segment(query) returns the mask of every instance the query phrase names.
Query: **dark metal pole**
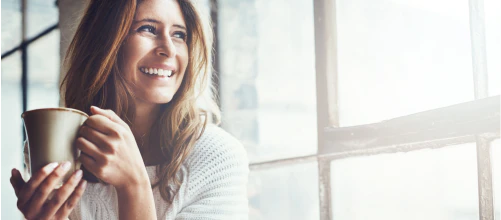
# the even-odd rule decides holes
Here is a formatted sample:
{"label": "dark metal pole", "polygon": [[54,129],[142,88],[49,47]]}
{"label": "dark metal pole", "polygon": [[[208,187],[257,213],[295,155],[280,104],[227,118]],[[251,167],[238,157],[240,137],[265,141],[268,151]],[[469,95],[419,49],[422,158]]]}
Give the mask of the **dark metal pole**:
{"label": "dark metal pole", "polygon": [[32,38],[22,42],[20,45],[8,51],[1,55],[1,59],[3,59],[9,56],[18,50],[21,50],[23,46],[24,45],[28,46],[29,45],[40,38],[52,32],[52,31],[57,29],[59,24],[58,23],[53,25],[52,26],[40,33],[36,36]]}

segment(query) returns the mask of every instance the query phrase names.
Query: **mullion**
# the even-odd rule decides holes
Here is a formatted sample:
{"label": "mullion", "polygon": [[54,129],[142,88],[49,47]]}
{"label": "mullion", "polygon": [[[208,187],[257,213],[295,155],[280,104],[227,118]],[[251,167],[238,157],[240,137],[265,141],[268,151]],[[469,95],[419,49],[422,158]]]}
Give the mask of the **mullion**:
{"label": "mullion", "polygon": [[488,81],[487,64],[486,45],[485,22],[484,17],[485,17],[483,0],[469,0],[470,24],[471,47],[472,49],[472,64],[474,84],[474,93],[475,99],[479,99],[484,98],[488,96]]}
{"label": "mullion", "polygon": [[478,185],[479,207],[480,220],[493,220],[494,218],[493,190],[492,177],[492,171],[490,149],[490,145],[491,139],[478,135],[476,138],[477,162],[478,176]]}
{"label": "mullion", "polygon": [[[326,134],[323,129],[330,126],[339,127],[338,89],[337,46],[336,8],[335,10],[336,0],[313,0],[314,18],[315,52],[316,86],[317,124],[317,154],[321,153],[326,142]],[[330,172],[330,162],[323,160],[318,160],[319,200],[319,206],[320,220],[331,220],[331,215]]]}

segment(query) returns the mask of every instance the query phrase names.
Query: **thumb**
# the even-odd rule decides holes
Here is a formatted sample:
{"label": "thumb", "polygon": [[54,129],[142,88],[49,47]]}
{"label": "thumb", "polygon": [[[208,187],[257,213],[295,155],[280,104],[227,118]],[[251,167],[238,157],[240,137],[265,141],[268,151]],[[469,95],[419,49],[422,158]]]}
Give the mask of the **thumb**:
{"label": "thumb", "polygon": [[116,113],[111,110],[107,109],[102,109],[96,106],[91,106],[91,108],[90,109],[92,114],[98,114],[106,117],[112,121],[119,124],[123,126],[128,126]]}
{"label": "thumb", "polygon": [[14,189],[16,196],[20,195],[19,194],[19,192],[26,183],[23,179],[21,174],[16,168],[12,169],[12,175],[10,179],[10,181]]}

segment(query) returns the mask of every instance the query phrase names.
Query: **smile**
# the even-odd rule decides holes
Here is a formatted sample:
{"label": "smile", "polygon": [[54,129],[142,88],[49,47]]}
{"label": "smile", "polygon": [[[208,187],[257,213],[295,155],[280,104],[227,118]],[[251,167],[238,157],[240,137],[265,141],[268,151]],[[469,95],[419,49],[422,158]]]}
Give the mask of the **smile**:
{"label": "smile", "polygon": [[171,77],[173,74],[172,70],[166,70],[154,68],[146,68],[142,67],[141,69],[140,67],[140,71],[145,74],[154,75],[164,76]]}

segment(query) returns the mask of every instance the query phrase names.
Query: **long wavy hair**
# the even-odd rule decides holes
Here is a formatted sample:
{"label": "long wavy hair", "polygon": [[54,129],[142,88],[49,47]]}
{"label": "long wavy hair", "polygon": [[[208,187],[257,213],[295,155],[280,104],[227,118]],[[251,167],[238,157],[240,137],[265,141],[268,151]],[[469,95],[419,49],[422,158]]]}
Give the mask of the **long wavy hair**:
{"label": "long wavy hair", "polygon": [[[66,54],[63,67],[66,75],[61,84],[61,91],[66,107],[78,109],[89,114],[91,105],[112,110],[133,128],[132,122],[135,116],[134,92],[128,84],[120,70],[121,47],[126,39],[135,15],[136,8],[141,0],[91,0],[85,11],[71,43]],[[191,0],[176,0],[179,4],[187,26],[187,42],[189,54],[188,65],[182,83],[171,101],[161,106],[160,117],[150,130],[157,132],[149,135],[150,141],[160,148],[166,161],[157,168],[159,180],[151,186],[158,187],[162,197],[168,202],[172,202],[181,181],[175,177],[183,162],[188,156],[196,141],[203,132],[208,123],[220,123],[220,112],[214,98],[215,93],[211,81],[212,66],[211,62],[213,33],[208,16],[203,16]]]}

